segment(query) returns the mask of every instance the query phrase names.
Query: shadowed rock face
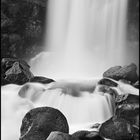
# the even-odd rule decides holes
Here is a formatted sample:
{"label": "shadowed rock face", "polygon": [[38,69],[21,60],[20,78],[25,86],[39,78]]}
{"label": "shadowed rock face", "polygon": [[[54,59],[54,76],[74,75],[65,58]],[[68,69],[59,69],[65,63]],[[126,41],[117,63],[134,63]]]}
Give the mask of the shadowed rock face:
{"label": "shadowed rock face", "polygon": [[22,125],[20,131],[21,133],[20,140],[46,140],[46,139],[52,131],[58,131],[66,133],[70,132],[69,131],[69,129],[67,121],[64,115],[59,111],[53,108],[47,107],[39,107],[41,108],[37,108],[33,109],[26,114],[22,122]]}

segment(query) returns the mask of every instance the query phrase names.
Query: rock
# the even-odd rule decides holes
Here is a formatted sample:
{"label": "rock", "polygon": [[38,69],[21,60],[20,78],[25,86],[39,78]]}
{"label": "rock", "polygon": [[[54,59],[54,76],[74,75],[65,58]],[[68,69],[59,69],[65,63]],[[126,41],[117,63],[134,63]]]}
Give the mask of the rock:
{"label": "rock", "polygon": [[117,117],[123,118],[127,120],[132,124],[138,126],[139,126],[139,96],[129,94],[127,95],[121,95],[117,98],[120,98],[116,100],[116,113],[114,113],[118,116]]}
{"label": "rock", "polygon": [[21,85],[29,81],[33,76],[33,75],[30,70],[30,66],[24,61],[19,59],[13,58],[3,58],[1,61],[1,68],[2,72],[1,77],[1,81],[2,85],[9,84],[16,84]]}
{"label": "rock", "polygon": [[31,81],[29,82],[38,82],[44,84],[48,84],[52,82],[56,82],[52,79],[47,78],[45,77],[39,76],[35,76],[29,80]]}
{"label": "rock", "polygon": [[46,13],[47,0],[22,0],[18,1],[14,0],[2,0],[1,3],[1,56],[4,57],[13,57],[24,58],[28,59],[28,60],[36,55],[40,52],[43,51],[43,47],[41,47],[40,42],[41,44],[44,32],[45,21]]}
{"label": "rock", "polygon": [[103,123],[100,128],[99,131],[100,136],[104,137],[105,138],[116,140],[132,140],[134,132],[133,133],[133,128],[131,124],[130,125],[129,121],[126,120],[121,118],[113,117],[112,118]]}
{"label": "rock", "polygon": [[132,82],[136,82],[138,80],[138,76],[136,70],[137,70],[137,66],[133,63],[129,64],[131,65],[127,65],[123,67],[119,66],[116,66],[109,69],[103,73],[103,77],[106,77],[111,78],[115,80],[117,80],[124,79]]}
{"label": "rock", "polygon": [[72,137],[75,137],[80,139],[80,140],[85,138],[87,134],[91,133],[88,131],[84,131],[80,130],[82,131],[78,131],[72,134]]}
{"label": "rock", "polygon": [[139,89],[139,80],[133,84],[134,87],[138,89]]}
{"label": "rock", "polygon": [[124,79],[120,79],[119,82],[126,84],[131,84],[131,81],[126,80]]}
{"label": "rock", "polygon": [[93,125],[92,125],[91,129],[92,128],[98,129],[99,128],[101,124],[97,123]]}
{"label": "rock", "polygon": [[21,134],[20,139],[21,140],[46,140],[46,139],[52,131],[58,131],[66,133],[70,132],[69,131],[69,129],[67,121],[64,115],[58,110],[53,108],[47,107],[39,107],[41,108],[36,108],[31,110],[27,113],[23,119],[22,124],[20,131]]}
{"label": "rock", "polygon": [[65,133],[54,131],[53,133],[52,131],[46,140],[78,140],[80,139],[74,138],[70,135]]}
{"label": "rock", "polygon": [[110,79],[104,78],[100,80],[99,80],[98,84],[103,85],[109,86],[112,87],[117,87],[118,85],[118,84]]}
{"label": "rock", "polygon": [[104,140],[100,135],[99,137],[99,133],[94,131],[89,132],[91,131],[77,131],[79,132],[74,132],[76,133],[72,134],[72,137],[77,138],[80,140]]}

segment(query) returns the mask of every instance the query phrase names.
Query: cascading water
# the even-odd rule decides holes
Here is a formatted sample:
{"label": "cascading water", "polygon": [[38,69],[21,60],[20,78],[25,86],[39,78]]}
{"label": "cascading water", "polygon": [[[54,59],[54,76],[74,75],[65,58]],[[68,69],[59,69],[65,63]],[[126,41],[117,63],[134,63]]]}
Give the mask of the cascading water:
{"label": "cascading water", "polygon": [[115,65],[124,65],[126,57],[125,56],[127,52],[126,47],[126,20],[127,6],[128,0],[48,0],[48,6],[47,15],[46,28],[45,49],[46,53],[41,54],[32,60],[31,63],[32,71],[36,74],[54,78],[77,78],[97,77],[101,75],[109,67]]}
{"label": "cascading water", "polygon": [[[119,64],[120,65],[125,64],[126,42],[126,21],[127,0],[49,0],[48,3],[46,34],[44,52],[32,59],[30,63],[32,72],[36,75],[41,75],[55,79],[65,79],[69,78],[74,79],[74,78],[78,79],[83,78],[87,79],[86,81],[76,80],[61,81],[57,80],[53,84],[47,85],[38,85],[32,83],[24,98],[18,93],[22,86],[13,85],[9,85],[5,87],[2,87],[2,140],[7,140],[11,139],[15,140],[19,140],[19,133],[22,119],[26,112],[35,107],[48,106],[59,109],[66,117],[68,121],[71,133],[80,130],[90,130],[90,126],[96,123],[100,123],[110,118],[113,114],[113,107],[112,98],[109,94],[105,94],[94,89],[98,89],[97,80],[93,79],[94,78],[100,76],[108,67]],[[35,94],[38,94],[34,102],[31,97]],[[40,93],[43,86],[46,90]]]}

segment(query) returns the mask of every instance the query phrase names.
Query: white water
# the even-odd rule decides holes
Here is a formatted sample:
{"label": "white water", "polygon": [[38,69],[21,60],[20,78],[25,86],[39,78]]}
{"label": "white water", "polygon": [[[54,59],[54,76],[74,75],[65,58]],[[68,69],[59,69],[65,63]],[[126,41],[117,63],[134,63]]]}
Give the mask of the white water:
{"label": "white water", "polygon": [[31,62],[31,67],[34,74],[39,75],[44,75],[55,79],[64,78],[81,78],[100,77],[103,72],[110,67],[116,65],[122,65],[126,64],[126,56],[127,52],[126,45],[126,22],[127,4],[128,0],[49,0],[48,3],[47,17],[46,24],[46,34],[44,51],[45,49],[46,53],[38,54]]}
{"label": "white water", "polygon": [[[1,140],[7,140],[11,139],[14,140],[18,140],[20,135],[20,129],[22,120],[25,114],[31,109],[36,107],[47,106],[56,108],[60,110],[67,118],[70,129],[70,134],[79,130],[92,130],[90,127],[96,123],[101,123],[108,119],[112,116],[113,112],[113,100],[110,95],[98,92],[98,89],[96,85],[97,80],[90,81],[86,81],[85,86],[83,81],[76,81],[61,81],[47,85],[44,85],[35,83],[31,83],[27,84],[29,88],[25,88],[26,85],[21,86],[15,85],[8,85],[1,88],[2,94],[1,92],[2,102],[2,115],[1,119],[2,125],[2,135]],[[88,89],[87,87],[88,84]]]}
{"label": "white water", "polygon": [[[28,83],[22,86],[14,85],[9,85],[1,87],[1,98],[2,96],[1,103],[1,140],[19,140],[20,134],[20,129],[23,117],[31,109],[37,107],[46,106],[53,107],[58,109],[66,116],[70,130],[70,134],[79,130],[87,130],[92,131],[91,127],[96,123],[101,123],[107,120],[113,115],[114,111],[114,101],[111,95],[99,91],[99,85],[97,84],[98,80],[68,80],[58,81],[47,85],[43,84],[33,83]],[[124,94],[129,93],[131,88],[132,94],[136,94],[140,91],[132,86],[126,84],[118,83],[119,85],[117,89],[118,94]],[[25,87],[28,86],[28,88]]]}

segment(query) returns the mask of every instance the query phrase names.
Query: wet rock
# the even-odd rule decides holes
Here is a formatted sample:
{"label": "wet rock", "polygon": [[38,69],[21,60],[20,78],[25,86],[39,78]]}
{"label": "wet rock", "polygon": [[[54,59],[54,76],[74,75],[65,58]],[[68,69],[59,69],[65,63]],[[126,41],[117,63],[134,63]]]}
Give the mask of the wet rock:
{"label": "wet rock", "polygon": [[13,58],[3,58],[1,61],[1,68],[2,72],[1,77],[1,83],[2,85],[9,84],[16,84],[21,85],[29,81],[33,76],[33,75],[30,70],[30,66],[24,61],[19,59]]}
{"label": "wet rock", "polygon": [[65,133],[54,131],[56,132],[51,132],[47,139],[45,140],[78,140],[80,139],[74,138],[70,135]]}
{"label": "wet rock", "polygon": [[29,82],[38,82],[44,84],[48,84],[52,82],[56,82],[52,79],[47,78],[45,77],[39,76],[35,76],[29,80],[31,81]]}
{"label": "wet rock", "polygon": [[138,76],[136,70],[137,70],[137,66],[133,63],[129,64],[131,65],[127,65],[123,67],[119,66],[112,67],[103,73],[103,77],[106,77],[111,78],[115,80],[125,79],[126,80],[133,82],[133,83],[137,81],[138,80]]}
{"label": "wet rock", "polygon": [[139,81],[138,81],[134,83],[133,86],[138,89],[139,89]]}
{"label": "wet rock", "polygon": [[119,82],[126,84],[131,84],[131,81],[126,80],[124,79],[120,79]]}
{"label": "wet rock", "polygon": [[139,126],[139,96],[129,94],[127,95],[121,95],[116,98],[116,113],[115,113],[117,117],[123,118],[127,120],[132,124],[138,126]]}
{"label": "wet rock", "polygon": [[103,85],[109,86],[112,87],[117,87],[118,85],[118,84],[110,79],[102,78],[104,79],[101,79],[98,83],[98,84]]}
{"label": "wet rock", "polygon": [[114,117],[113,117],[102,124],[99,130],[100,137],[101,136],[105,138],[116,140],[132,140],[134,132],[132,125],[129,123],[130,122],[122,118],[117,118],[116,116]]}
{"label": "wet rock", "polygon": [[20,135],[20,140],[46,140],[46,139],[52,131],[58,131],[66,133],[70,132],[69,131],[69,129],[67,121],[64,115],[58,110],[53,108],[47,107],[39,107],[41,108],[36,108],[29,111],[25,116],[22,122],[22,125],[20,130],[21,136]]}
{"label": "wet rock", "polygon": [[104,137],[103,139],[100,135],[99,137],[99,133],[94,131],[89,132],[91,131],[77,131],[79,132],[74,132],[76,133],[72,134],[72,137],[78,138],[80,140],[104,140]]}

